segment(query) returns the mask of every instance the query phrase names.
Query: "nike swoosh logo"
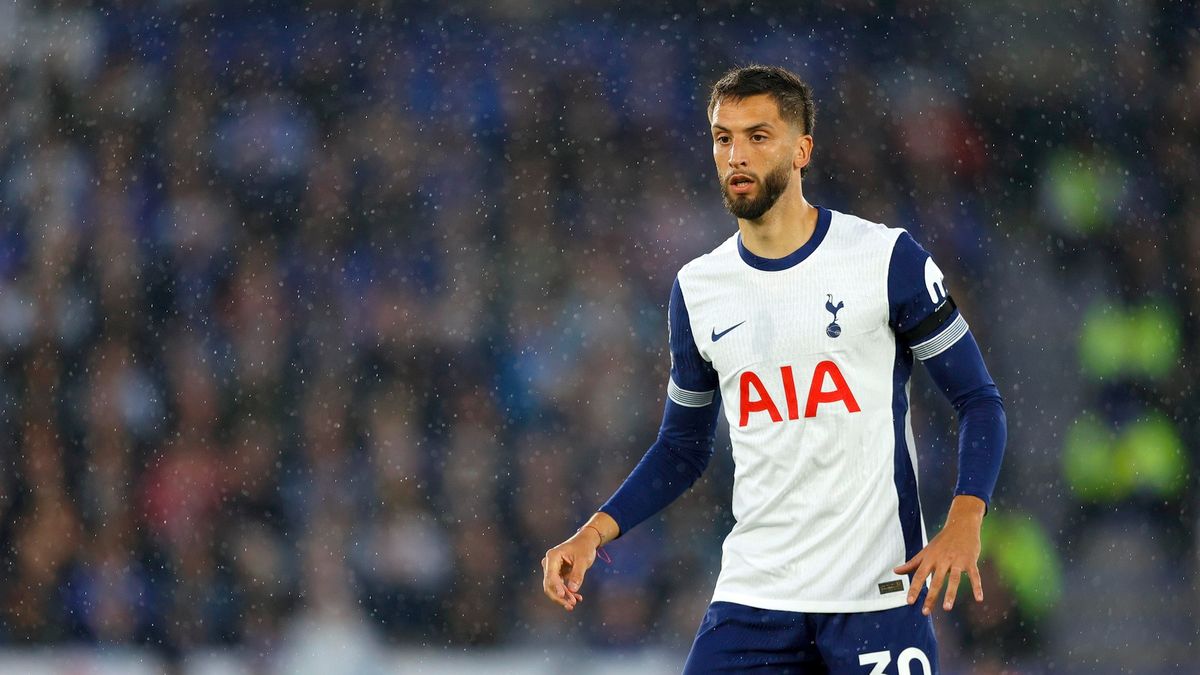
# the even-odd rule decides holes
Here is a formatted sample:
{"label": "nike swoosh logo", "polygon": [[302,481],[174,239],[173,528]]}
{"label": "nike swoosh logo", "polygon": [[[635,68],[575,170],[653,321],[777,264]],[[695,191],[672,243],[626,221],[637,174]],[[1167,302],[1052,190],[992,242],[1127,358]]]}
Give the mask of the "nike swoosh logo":
{"label": "nike swoosh logo", "polygon": [[712,341],[715,342],[725,335],[731,331],[744,324],[745,320],[719,333],[716,332],[714,327],[711,337]]}

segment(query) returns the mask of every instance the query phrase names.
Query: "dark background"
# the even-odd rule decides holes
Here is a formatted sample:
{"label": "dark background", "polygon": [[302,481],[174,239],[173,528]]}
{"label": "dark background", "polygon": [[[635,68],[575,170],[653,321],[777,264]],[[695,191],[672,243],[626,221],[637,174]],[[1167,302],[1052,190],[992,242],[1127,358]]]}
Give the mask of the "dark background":
{"label": "dark background", "polygon": [[[618,10],[616,3],[114,2],[17,2],[0,6],[0,570],[0,645],[144,648],[173,664],[202,649],[269,657],[298,625],[349,625],[360,639],[439,654],[477,648],[687,649],[712,590],[728,516],[732,468],[724,429],[707,476],[671,509],[609,547],[616,562],[592,571],[580,611],[567,616],[541,596],[539,559],[611,493],[655,437],[667,378],[665,303],[677,267],[731,235],[736,223],[721,207],[704,112],[710,85],[729,67],[757,62],[787,66],[814,86],[817,109],[814,162],[804,187],[809,201],[909,230],[934,255],[979,341],[1009,412],[1009,452],[984,534],[985,605],[964,604],[937,620],[946,672],[1189,672],[1197,657],[1196,463],[1200,455],[1194,363],[1200,350],[1199,11],[1191,2],[984,2],[705,3]],[[954,413],[918,372],[913,391],[925,511],[931,534],[941,525],[955,478]]]}

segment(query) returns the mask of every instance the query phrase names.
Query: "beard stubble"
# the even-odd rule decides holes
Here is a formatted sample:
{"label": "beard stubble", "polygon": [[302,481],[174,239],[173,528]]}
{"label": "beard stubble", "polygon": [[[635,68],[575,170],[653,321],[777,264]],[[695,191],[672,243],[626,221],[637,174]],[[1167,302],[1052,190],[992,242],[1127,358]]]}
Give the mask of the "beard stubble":
{"label": "beard stubble", "polygon": [[790,159],[781,163],[767,174],[762,182],[762,190],[760,195],[753,199],[737,196],[731,196],[728,184],[723,178],[720,184],[724,203],[728,211],[737,218],[748,220],[756,220],[760,218],[773,206],[789,185],[792,171]]}

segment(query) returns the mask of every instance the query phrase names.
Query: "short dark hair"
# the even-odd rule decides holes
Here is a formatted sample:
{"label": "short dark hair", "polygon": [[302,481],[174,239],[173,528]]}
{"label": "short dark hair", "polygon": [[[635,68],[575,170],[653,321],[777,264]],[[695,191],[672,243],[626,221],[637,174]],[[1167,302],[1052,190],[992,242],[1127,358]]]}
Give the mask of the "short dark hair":
{"label": "short dark hair", "polygon": [[[777,104],[782,118],[792,125],[798,125],[804,134],[812,135],[815,123],[815,109],[811,88],[795,74],[783,68],[775,66],[751,65],[730,70],[713,85],[708,106],[708,116],[710,120],[715,106],[722,100],[738,101],[752,96],[764,94],[771,96]],[[801,170],[802,178],[807,172],[808,166]]]}

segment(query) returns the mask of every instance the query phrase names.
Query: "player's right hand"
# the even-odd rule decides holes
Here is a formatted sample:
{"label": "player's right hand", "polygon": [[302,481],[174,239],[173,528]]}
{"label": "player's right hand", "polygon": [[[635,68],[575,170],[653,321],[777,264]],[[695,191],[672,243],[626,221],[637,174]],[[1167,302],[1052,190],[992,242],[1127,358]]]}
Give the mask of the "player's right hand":
{"label": "player's right hand", "polygon": [[579,592],[588,569],[594,564],[600,543],[600,536],[594,529],[585,527],[564,542],[548,550],[541,562],[544,574],[543,589],[546,596],[570,612],[584,598]]}

